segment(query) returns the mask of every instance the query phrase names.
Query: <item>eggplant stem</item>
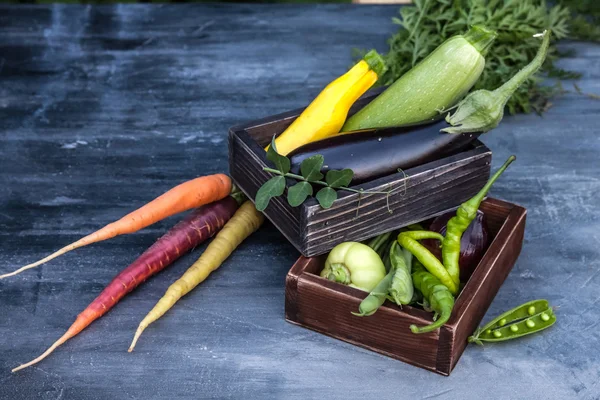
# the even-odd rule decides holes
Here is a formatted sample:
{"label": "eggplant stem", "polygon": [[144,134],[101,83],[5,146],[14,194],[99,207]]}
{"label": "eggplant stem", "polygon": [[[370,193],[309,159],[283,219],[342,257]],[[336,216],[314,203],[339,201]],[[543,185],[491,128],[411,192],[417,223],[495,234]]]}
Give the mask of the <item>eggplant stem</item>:
{"label": "eggplant stem", "polygon": [[545,30],[541,33],[532,36],[537,37],[542,37],[542,43],[536,55],[532,61],[513,76],[513,77],[498,88],[493,91],[499,94],[499,98],[503,100],[504,105],[522,83],[539,70],[545,60],[549,45],[550,37],[550,31]]}

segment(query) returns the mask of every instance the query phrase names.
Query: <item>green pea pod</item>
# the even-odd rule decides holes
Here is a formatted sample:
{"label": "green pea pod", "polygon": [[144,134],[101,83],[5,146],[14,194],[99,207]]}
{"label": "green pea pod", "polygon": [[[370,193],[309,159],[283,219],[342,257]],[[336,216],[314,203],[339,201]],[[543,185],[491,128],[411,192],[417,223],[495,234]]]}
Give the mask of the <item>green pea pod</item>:
{"label": "green pea pod", "polygon": [[370,247],[384,260],[384,255],[387,249],[387,244],[393,232],[388,232],[377,236],[369,241],[367,244]]}
{"label": "green pea pod", "polygon": [[403,249],[399,246],[397,242],[394,242],[391,247],[389,256],[392,267],[395,271],[389,290],[389,298],[399,305],[405,305],[410,303],[413,297],[414,292],[414,288],[411,275],[411,268],[412,254],[408,252],[408,258]]}
{"label": "green pea pod", "polygon": [[484,341],[491,342],[496,342],[508,340],[524,336],[538,332],[551,326],[556,322],[556,316],[546,300],[534,300],[523,304],[500,315],[481,328],[477,329],[473,335],[468,338],[469,343],[476,343],[482,345]]}
{"label": "green pea pod", "polygon": [[395,271],[393,266],[386,275],[360,304],[358,313],[352,312],[353,315],[358,316],[369,316],[374,314],[378,309],[385,302],[389,288],[390,288]]}
{"label": "green pea pod", "polygon": [[405,260],[406,264],[409,268],[409,270],[411,269],[413,257],[412,253],[406,249],[402,249],[402,253]]}
{"label": "green pea pod", "polygon": [[513,339],[535,333],[552,326],[556,321],[556,317],[551,307],[541,312],[523,320],[498,328],[488,331],[489,330],[484,331],[475,339],[473,341],[478,344],[482,344],[482,342],[498,342]]}
{"label": "green pea pod", "polygon": [[454,304],[454,298],[446,286],[441,283],[439,279],[424,269],[420,263],[415,262],[414,271],[412,275],[414,287],[421,292],[424,298],[428,302],[430,307],[437,315],[437,319],[432,324],[422,327],[417,327],[415,324],[410,326],[411,331],[416,334],[430,332],[442,326],[450,318]]}
{"label": "green pea pod", "polygon": [[532,316],[550,307],[548,301],[544,299],[530,301],[516,307],[500,315],[489,322],[481,330],[494,329],[504,326],[509,322],[513,322],[519,320]]}
{"label": "green pea pod", "polygon": [[456,215],[449,220],[447,224],[446,234],[442,242],[442,256],[443,264],[455,284],[459,286],[460,280],[460,271],[459,264],[461,239],[463,234],[477,215],[477,211],[481,203],[493,184],[512,162],[517,158],[514,155],[509,157],[502,167],[491,177],[483,188],[474,196],[459,207],[456,212]]}
{"label": "green pea pod", "polygon": [[391,268],[391,261],[389,255],[389,249],[384,253],[383,260],[386,272],[389,272]]}

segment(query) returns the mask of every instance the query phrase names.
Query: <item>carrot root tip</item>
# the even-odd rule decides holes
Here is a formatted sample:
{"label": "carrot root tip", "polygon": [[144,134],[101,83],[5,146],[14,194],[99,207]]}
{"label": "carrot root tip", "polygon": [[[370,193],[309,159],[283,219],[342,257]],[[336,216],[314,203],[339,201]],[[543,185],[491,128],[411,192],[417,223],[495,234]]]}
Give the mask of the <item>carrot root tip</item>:
{"label": "carrot root tip", "polygon": [[51,346],[42,354],[33,360],[27,363],[21,365],[11,370],[12,373],[16,372],[23,369],[33,365],[36,364],[44,359],[54,351],[55,349],[68,340],[68,337],[63,336]]}
{"label": "carrot root tip", "polygon": [[139,338],[145,329],[146,328],[140,325],[136,331],[132,342],[128,350],[129,353],[131,353],[134,349]]}

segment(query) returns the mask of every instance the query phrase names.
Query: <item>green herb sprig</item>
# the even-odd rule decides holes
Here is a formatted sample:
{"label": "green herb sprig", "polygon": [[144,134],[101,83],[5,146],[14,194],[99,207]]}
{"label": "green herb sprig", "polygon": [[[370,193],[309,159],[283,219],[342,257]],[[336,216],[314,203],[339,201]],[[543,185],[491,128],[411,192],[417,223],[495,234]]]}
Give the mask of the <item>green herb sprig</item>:
{"label": "green herb sprig", "polygon": [[569,22],[569,36],[571,39],[600,42],[600,2],[597,0],[557,0],[557,3],[562,5],[568,7],[571,12],[571,18]]}
{"label": "green herb sprig", "polygon": [[255,203],[257,210],[264,211],[272,198],[283,195],[286,187],[286,177],[299,181],[288,189],[287,200],[292,207],[296,207],[302,204],[308,197],[313,195],[313,185],[325,186],[316,193],[315,197],[321,207],[326,209],[331,207],[333,203],[338,197],[337,190],[343,190],[356,193],[376,193],[390,195],[391,191],[386,192],[357,190],[348,187],[354,175],[352,169],[330,170],[324,175],[321,171],[324,164],[324,157],[320,155],[314,155],[303,160],[300,166],[301,175],[290,173],[291,163],[288,157],[278,154],[275,143],[275,136],[267,151],[266,158],[274,164],[275,168],[264,167],[263,170],[275,175],[262,185],[256,194]]}
{"label": "green herb sprig", "polygon": [[[574,20],[569,9],[563,5],[548,6],[545,0],[414,0],[414,6],[405,6],[400,9],[400,18],[393,18],[393,22],[399,25],[401,29],[389,39],[389,51],[384,57],[389,69],[380,79],[378,85],[389,85],[425,57],[445,40],[454,35],[463,33],[472,25],[481,24],[498,32],[498,37],[486,56],[486,65],[482,75],[474,89],[494,90],[505,82],[534,57],[539,45],[533,35],[546,29],[550,29],[555,41],[569,36],[569,29],[573,29]],[[554,85],[543,84],[540,75],[523,83],[507,104],[508,110],[511,114],[536,112],[541,113],[549,107],[551,98],[564,92],[559,82]],[[577,72],[561,70],[553,64],[560,55],[555,46],[551,46],[542,73],[561,79],[572,79],[580,76]]]}

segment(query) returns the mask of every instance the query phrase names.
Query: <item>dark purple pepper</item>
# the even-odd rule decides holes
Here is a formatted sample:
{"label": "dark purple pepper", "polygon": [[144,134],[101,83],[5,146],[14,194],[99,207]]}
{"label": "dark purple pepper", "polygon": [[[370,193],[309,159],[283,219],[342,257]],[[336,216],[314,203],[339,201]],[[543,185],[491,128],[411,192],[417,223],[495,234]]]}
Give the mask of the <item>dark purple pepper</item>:
{"label": "dark purple pepper", "polygon": [[[461,282],[466,282],[473,272],[489,246],[491,240],[487,223],[487,218],[483,212],[478,209],[476,217],[461,237],[461,246],[459,262]],[[429,230],[445,235],[446,233],[446,226],[448,222],[455,214],[455,212],[450,212],[434,218],[429,227]],[[439,241],[433,240],[423,240],[422,242],[437,258],[441,260],[441,249]]]}

